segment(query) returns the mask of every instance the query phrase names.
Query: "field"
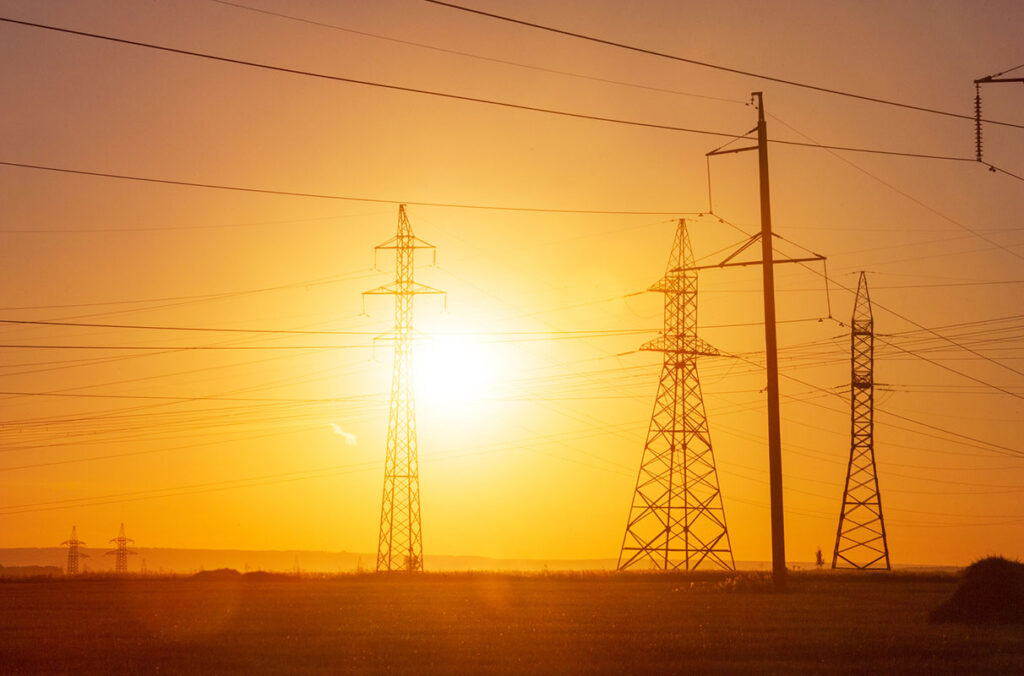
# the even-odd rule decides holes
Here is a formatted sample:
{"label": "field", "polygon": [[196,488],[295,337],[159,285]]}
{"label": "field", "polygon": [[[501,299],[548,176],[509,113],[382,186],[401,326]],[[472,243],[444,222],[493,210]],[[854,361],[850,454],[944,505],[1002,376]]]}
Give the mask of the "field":
{"label": "field", "polygon": [[91,578],[4,582],[0,584],[0,663],[1,673],[277,673],[398,672],[439,673],[492,671],[582,673],[753,672],[785,673],[795,671],[1024,673],[1024,628],[928,624],[927,613],[953,593],[957,579],[943,574],[835,575],[808,573],[792,575],[789,592],[773,593],[749,575],[737,586],[721,575],[481,574],[353,575],[318,579],[263,575],[215,580],[180,578]]}

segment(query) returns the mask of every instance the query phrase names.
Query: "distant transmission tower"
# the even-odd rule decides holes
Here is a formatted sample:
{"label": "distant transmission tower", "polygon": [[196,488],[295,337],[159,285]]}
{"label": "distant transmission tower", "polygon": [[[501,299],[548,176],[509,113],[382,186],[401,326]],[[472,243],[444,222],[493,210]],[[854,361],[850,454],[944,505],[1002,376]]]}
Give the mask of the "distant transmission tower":
{"label": "distant transmission tower", "polygon": [[80,547],[87,544],[77,538],[76,527],[73,526],[71,535],[69,539],[60,544],[68,546],[68,554],[66,575],[76,575],[82,572],[80,566],[80,559],[89,557],[80,551]]}
{"label": "distant transmission tower", "polygon": [[664,352],[662,372],[618,563],[619,571],[634,567],[668,570],[692,570],[701,566],[735,569],[697,369],[697,357],[719,355],[718,351],[697,337],[697,277],[685,221],[680,218],[665,276],[649,289],[664,294],[664,329],[659,337],[643,345],[640,349]]}
{"label": "distant transmission tower", "polygon": [[371,295],[395,295],[394,357],[383,492],[376,569],[380,571],[423,571],[417,447],[412,365],[413,299],[416,294],[441,294],[445,293],[414,281],[415,253],[417,249],[436,249],[432,245],[414,236],[403,204],[399,206],[397,235],[375,248],[375,252],[390,249],[395,250],[396,266],[395,281],[364,293]]}
{"label": "distant transmission tower", "polygon": [[852,319],[851,341],[852,351],[851,409],[851,450],[832,564],[832,568],[879,569],[890,570],[890,564],[873,447],[873,317],[865,272],[861,271]]}
{"label": "distant transmission tower", "polygon": [[128,573],[128,556],[137,553],[128,549],[128,543],[134,543],[134,540],[126,537],[124,523],[121,523],[119,535],[115,538],[108,541],[116,544],[116,548],[105,553],[105,555],[115,555],[115,573]]}

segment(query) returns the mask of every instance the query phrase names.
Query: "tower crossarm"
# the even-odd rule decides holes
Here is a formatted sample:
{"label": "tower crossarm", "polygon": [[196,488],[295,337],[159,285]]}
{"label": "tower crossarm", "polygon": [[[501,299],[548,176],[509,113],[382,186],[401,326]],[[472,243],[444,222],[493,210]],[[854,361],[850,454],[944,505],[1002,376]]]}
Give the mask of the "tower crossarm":
{"label": "tower crossarm", "polygon": [[643,351],[651,351],[690,356],[720,356],[721,352],[716,348],[697,336],[662,333],[655,338],[641,345],[639,349]]}
{"label": "tower crossarm", "polygon": [[378,250],[392,250],[401,248],[406,249],[413,249],[420,250],[425,249],[436,250],[436,246],[413,235],[405,238],[406,243],[402,244],[403,238],[399,236],[392,237],[383,243],[374,248]]}
{"label": "tower crossarm", "polygon": [[417,282],[409,281],[407,282],[394,282],[382,285],[370,290],[363,292],[363,295],[421,295],[425,294],[442,295],[447,295],[446,291],[440,290]]}

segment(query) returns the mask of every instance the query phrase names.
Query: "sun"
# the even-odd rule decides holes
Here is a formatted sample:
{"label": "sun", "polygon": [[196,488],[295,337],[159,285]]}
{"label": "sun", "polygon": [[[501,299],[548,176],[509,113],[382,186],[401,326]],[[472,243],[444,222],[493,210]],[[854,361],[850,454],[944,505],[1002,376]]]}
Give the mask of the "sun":
{"label": "sun", "polygon": [[429,404],[449,405],[480,402],[487,397],[491,388],[495,385],[497,366],[493,352],[488,345],[473,335],[441,334],[416,345],[413,358],[417,401]]}

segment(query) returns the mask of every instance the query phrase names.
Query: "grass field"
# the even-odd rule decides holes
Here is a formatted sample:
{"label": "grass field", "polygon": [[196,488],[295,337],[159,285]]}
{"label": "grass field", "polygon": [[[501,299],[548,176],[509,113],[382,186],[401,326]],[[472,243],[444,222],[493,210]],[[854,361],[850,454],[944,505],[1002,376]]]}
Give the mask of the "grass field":
{"label": "grass field", "polygon": [[439,673],[492,671],[582,673],[754,672],[785,673],[794,671],[1024,673],[1024,626],[929,625],[926,614],[954,592],[956,577],[939,575],[858,575],[794,574],[788,593],[769,593],[762,584],[731,585],[722,576],[578,574],[574,575],[477,574],[355,575],[316,579],[255,577],[219,581],[181,578],[89,579],[2,582],[0,590],[0,673],[333,673],[349,671]]}

